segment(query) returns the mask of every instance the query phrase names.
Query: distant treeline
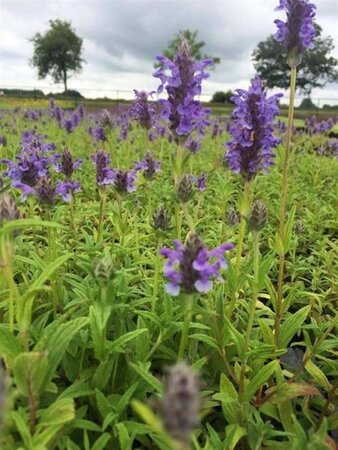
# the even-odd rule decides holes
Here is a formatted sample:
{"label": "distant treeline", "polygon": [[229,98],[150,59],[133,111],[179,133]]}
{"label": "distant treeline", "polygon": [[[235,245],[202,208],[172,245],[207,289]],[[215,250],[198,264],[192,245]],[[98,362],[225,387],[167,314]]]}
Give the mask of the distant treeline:
{"label": "distant treeline", "polygon": [[68,90],[62,93],[52,93],[44,94],[41,90],[35,89],[31,90],[19,89],[1,89],[0,87],[0,92],[9,97],[26,98],[41,99],[45,98],[66,99],[85,99],[78,91],[74,90]]}

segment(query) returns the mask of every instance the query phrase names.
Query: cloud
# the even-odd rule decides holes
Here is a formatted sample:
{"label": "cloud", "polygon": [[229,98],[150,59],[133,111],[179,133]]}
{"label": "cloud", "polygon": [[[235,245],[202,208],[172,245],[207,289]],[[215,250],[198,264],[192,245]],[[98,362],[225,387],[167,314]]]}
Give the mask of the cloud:
{"label": "cloud", "polygon": [[[219,89],[230,89],[246,86],[254,71],[251,59],[251,54],[257,43],[276,30],[273,21],[276,15],[273,9],[278,0],[210,0],[206,2],[190,0],[56,0],[49,2],[43,0],[2,0],[0,15],[0,85],[27,85],[39,87],[54,88],[50,79],[37,81],[35,70],[27,64],[32,54],[32,43],[27,40],[37,31],[42,32],[48,28],[48,20],[58,18],[71,21],[77,33],[84,39],[84,57],[87,62],[81,74],[75,76],[70,80],[69,87],[82,90],[85,95],[115,95],[117,90],[147,89],[151,90],[157,87],[157,80],[152,78],[154,57],[166,47],[168,41],[181,29],[198,30],[200,39],[206,42],[206,53],[220,57],[222,61],[205,85],[205,92],[211,93]],[[338,33],[334,11],[337,7],[337,0],[321,0],[318,10],[318,22],[322,25],[324,35],[331,34],[338,48]],[[330,95],[336,91],[338,96],[338,86],[330,86]],[[334,55],[338,57],[337,48]]]}

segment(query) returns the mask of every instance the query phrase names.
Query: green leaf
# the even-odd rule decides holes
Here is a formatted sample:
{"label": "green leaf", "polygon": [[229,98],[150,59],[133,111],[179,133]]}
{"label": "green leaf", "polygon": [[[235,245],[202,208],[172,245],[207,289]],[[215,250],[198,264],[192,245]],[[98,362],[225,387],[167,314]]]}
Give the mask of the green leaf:
{"label": "green leaf", "polygon": [[247,434],[246,429],[236,424],[229,424],[226,428],[226,438],[224,442],[223,443],[223,448],[226,448],[227,450],[231,450],[235,449],[237,444],[240,440],[243,437]]}
{"label": "green leaf", "polygon": [[203,334],[197,334],[197,333],[189,336],[189,339],[194,339],[198,341],[198,342],[202,342],[209,346],[210,347],[216,350],[218,350],[218,346],[216,340],[211,336],[210,336]]}
{"label": "green leaf", "polygon": [[213,399],[221,401],[222,408],[223,414],[228,423],[236,423],[238,418],[238,409],[239,405],[238,400],[238,394],[236,389],[231,382],[227,376],[223,373],[220,380],[220,393],[213,396]]}
{"label": "green leaf", "polygon": [[326,390],[330,390],[331,386],[326,376],[319,367],[318,367],[309,359],[305,365],[305,370],[311,375],[314,380],[319,386],[328,389]]}
{"label": "green leaf", "polygon": [[65,229],[67,228],[59,223],[47,221],[43,221],[39,219],[20,219],[16,220],[10,221],[6,223],[1,227],[0,228],[0,235],[3,234],[7,233],[14,230],[30,227],[54,228]]}
{"label": "green leaf", "polygon": [[42,391],[43,386],[48,367],[48,363],[46,353],[40,352],[24,352],[15,358],[13,368],[13,374],[16,385],[21,395],[28,397],[35,397],[35,401],[37,401]]}
{"label": "green leaf", "polygon": [[258,372],[249,382],[245,387],[244,398],[245,401],[250,401],[254,395],[259,389],[272,375],[276,369],[279,365],[279,361],[272,361],[261,368]]}
{"label": "green leaf", "polygon": [[0,327],[0,353],[1,357],[5,359],[7,365],[10,369],[16,356],[18,356],[24,349],[23,344],[18,337],[13,334],[9,329],[7,325],[1,324]]}
{"label": "green leaf", "polygon": [[17,320],[21,329],[24,330],[29,327],[31,322],[32,308],[35,293],[41,289],[46,281],[51,278],[55,271],[67,261],[72,255],[69,253],[58,258],[47,266],[37,278],[31,285],[24,294],[20,300],[17,305]]}
{"label": "green leaf", "polygon": [[46,351],[48,354],[48,367],[44,382],[44,386],[47,386],[51,380],[55,376],[55,372],[65,353],[72,339],[82,328],[88,324],[88,318],[84,317],[80,317],[67,323],[61,323],[57,321],[54,322],[45,329],[44,333],[35,347],[35,351]]}
{"label": "green leaf", "polygon": [[[95,442],[93,446],[92,445],[91,450],[104,450],[107,448],[106,446],[109,441],[111,438],[110,434],[106,433],[103,433]],[[123,448],[125,447],[120,447]],[[127,446],[126,449],[127,450]]]}
{"label": "green leaf", "polygon": [[138,337],[142,334],[144,333],[148,333],[150,331],[146,328],[142,328],[144,329],[139,329],[126,333],[118,338],[113,342],[108,342],[107,345],[107,349],[109,353],[112,353],[116,351],[121,351],[126,344],[132,340]]}
{"label": "green leaf", "polygon": [[284,402],[293,398],[299,397],[314,396],[320,395],[320,393],[316,387],[310,384],[305,382],[295,383],[286,383],[286,382],[270,388],[264,393],[268,399],[268,401],[274,404],[279,404]]}
{"label": "green leaf", "polygon": [[282,325],[281,329],[280,338],[280,344],[282,348],[286,348],[289,343],[295,334],[300,330],[303,323],[307,317],[311,309],[311,304],[298,310],[296,313],[290,314],[288,316]]}
{"label": "green leaf", "polygon": [[130,366],[148,383],[156,392],[160,393],[164,390],[163,389],[161,382],[151,374],[149,372],[150,363],[143,363],[139,361],[139,362],[135,364],[133,363],[129,363]]}
{"label": "green leaf", "polygon": [[159,419],[148,406],[141,402],[137,400],[133,400],[131,403],[132,407],[134,410],[146,424],[150,425],[154,430],[158,430],[158,431],[162,430],[162,427],[161,422]]}
{"label": "green leaf", "polygon": [[47,409],[43,411],[38,424],[36,428],[33,440],[34,446],[42,445],[49,449],[50,444],[55,438],[63,427],[75,419],[75,410],[73,400],[69,398],[65,398],[60,400],[59,399],[52,403]]}
{"label": "green leaf", "polygon": [[120,423],[115,426],[117,432],[120,445],[120,448],[125,450],[129,450],[131,449],[132,441],[127,429],[123,423]]}

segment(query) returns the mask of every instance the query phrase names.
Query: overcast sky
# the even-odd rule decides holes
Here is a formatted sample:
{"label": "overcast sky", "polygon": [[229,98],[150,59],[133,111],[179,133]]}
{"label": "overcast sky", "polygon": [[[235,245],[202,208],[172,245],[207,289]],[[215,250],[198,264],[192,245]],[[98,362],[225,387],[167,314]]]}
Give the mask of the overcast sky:
{"label": "overcast sky", "polygon": [[[0,87],[32,87],[41,88],[46,92],[56,89],[50,78],[38,81],[35,69],[29,66],[28,61],[32,54],[32,43],[27,39],[37,32],[44,32],[48,26],[48,20],[58,18],[71,21],[78,35],[83,37],[84,57],[87,61],[81,73],[69,80],[69,89],[77,89],[87,96],[104,96],[115,97],[118,89],[120,97],[126,97],[133,88],[150,90],[156,89],[158,82],[152,77],[154,57],[165,48],[168,41],[181,29],[199,30],[199,37],[207,43],[206,52],[214,56],[219,56],[222,61],[204,87],[204,94],[240,87],[246,87],[254,72],[250,54],[257,44],[275,31],[274,19],[284,14],[273,11],[279,0],[51,0],[0,0]],[[323,35],[330,35],[334,38],[335,48],[333,56],[338,57],[338,0],[313,0],[317,5],[317,22],[323,27]],[[338,84],[328,86],[323,90],[314,90],[312,96],[337,99],[334,103],[338,103]]]}

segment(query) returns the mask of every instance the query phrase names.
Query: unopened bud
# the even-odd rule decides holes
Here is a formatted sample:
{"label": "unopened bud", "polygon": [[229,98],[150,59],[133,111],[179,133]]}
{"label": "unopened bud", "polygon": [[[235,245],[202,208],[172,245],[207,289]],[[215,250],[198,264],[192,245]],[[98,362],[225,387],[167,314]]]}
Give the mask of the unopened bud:
{"label": "unopened bud", "polygon": [[153,227],[155,230],[166,231],[170,229],[170,223],[167,211],[163,205],[162,207],[158,208],[153,215]]}
{"label": "unopened bud", "polygon": [[267,209],[265,204],[260,200],[255,200],[252,206],[248,216],[247,221],[248,225],[252,232],[253,231],[259,231],[263,229],[267,222]]}
{"label": "unopened bud", "polygon": [[160,411],[163,423],[165,429],[171,437],[183,443],[189,444],[193,431],[199,423],[199,416],[201,405],[200,388],[200,384],[198,376],[186,363],[182,362],[169,369],[165,382],[164,395],[160,405]]}
{"label": "unopened bud", "polygon": [[232,207],[230,207],[227,212],[226,217],[226,221],[229,226],[233,227],[239,224],[240,218],[238,213],[236,209]]}
{"label": "unopened bud", "polygon": [[115,270],[112,258],[110,254],[111,253],[105,252],[105,254],[101,259],[97,261],[94,268],[94,272],[97,283],[101,286],[103,285],[107,285],[110,281],[112,281],[115,275]]}
{"label": "unopened bud", "polygon": [[7,193],[4,193],[0,194],[0,224],[4,221],[10,221],[18,219],[20,215],[19,212],[16,202],[14,198],[11,194]]}
{"label": "unopened bud", "polygon": [[193,181],[191,176],[189,175],[184,175],[179,182],[178,186],[177,187],[177,197],[180,202],[185,203],[189,201],[193,196]]}

